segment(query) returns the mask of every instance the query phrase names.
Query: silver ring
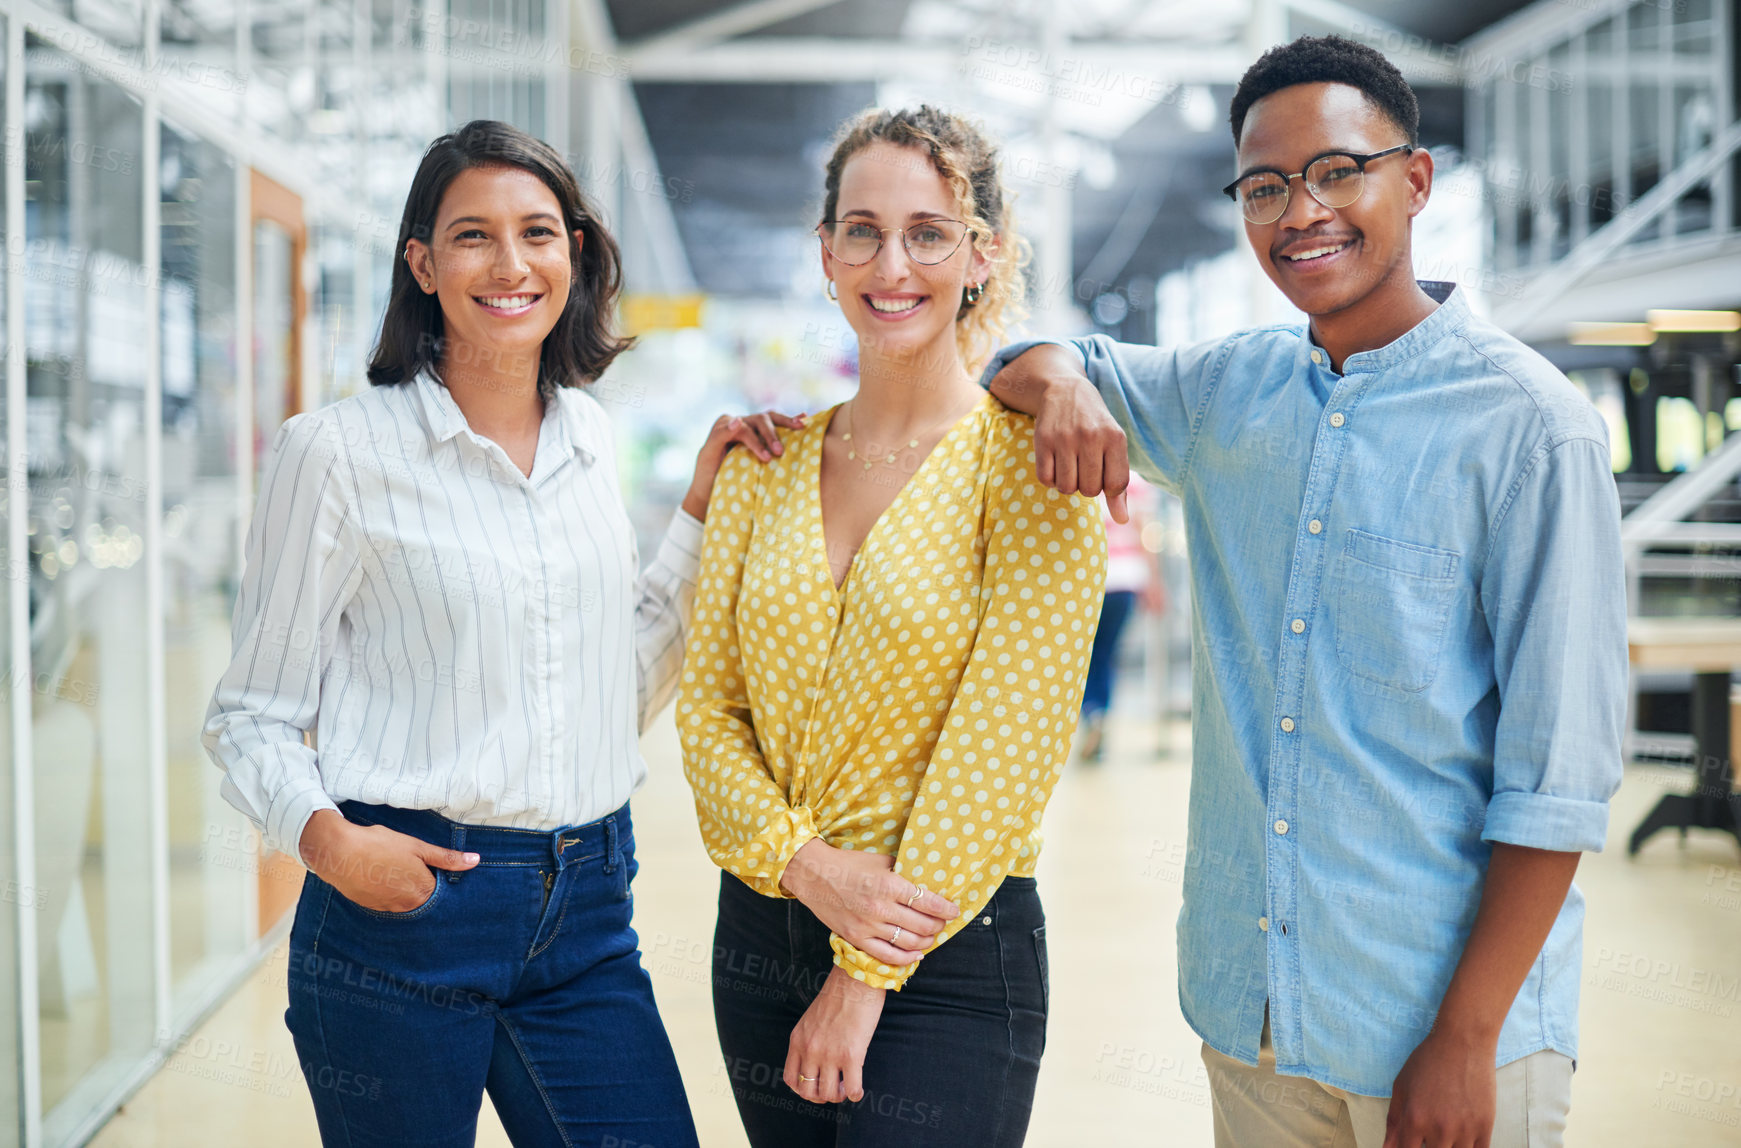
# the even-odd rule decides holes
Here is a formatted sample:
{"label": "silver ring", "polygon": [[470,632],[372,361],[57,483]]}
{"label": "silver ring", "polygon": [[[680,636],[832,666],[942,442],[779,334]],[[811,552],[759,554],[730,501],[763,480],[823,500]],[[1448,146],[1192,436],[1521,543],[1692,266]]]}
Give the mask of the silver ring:
{"label": "silver ring", "polygon": [[896,944],[903,931],[903,927],[896,926],[893,935],[890,940],[890,944]]}

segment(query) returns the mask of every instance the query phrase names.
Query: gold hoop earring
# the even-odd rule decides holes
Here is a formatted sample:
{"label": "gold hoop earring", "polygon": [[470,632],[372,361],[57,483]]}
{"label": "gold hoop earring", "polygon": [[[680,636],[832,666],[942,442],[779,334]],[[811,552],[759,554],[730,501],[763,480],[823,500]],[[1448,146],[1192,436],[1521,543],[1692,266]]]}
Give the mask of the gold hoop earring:
{"label": "gold hoop earring", "polygon": [[972,283],[964,291],[964,305],[969,307],[975,305],[983,295],[984,285],[980,283]]}
{"label": "gold hoop earring", "polygon": [[838,302],[838,296],[836,290],[836,283],[831,279],[825,279],[825,285],[824,290],[826,297],[833,301]]}

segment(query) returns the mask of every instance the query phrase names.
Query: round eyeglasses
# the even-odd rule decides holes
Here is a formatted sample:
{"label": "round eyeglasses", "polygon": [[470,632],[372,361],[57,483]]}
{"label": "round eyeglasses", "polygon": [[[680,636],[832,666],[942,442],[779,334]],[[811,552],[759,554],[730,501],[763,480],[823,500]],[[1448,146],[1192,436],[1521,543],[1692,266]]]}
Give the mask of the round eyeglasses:
{"label": "round eyeglasses", "polygon": [[1399,145],[1379,152],[1364,154],[1337,152],[1323,154],[1310,161],[1302,172],[1289,175],[1275,169],[1262,169],[1246,173],[1222,190],[1237,202],[1248,222],[1261,225],[1275,222],[1287,209],[1292,179],[1299,178],[1311,196],[1326,208],[1339,209],[1355,203],[1363,192],[1365,168],[1374,160],[1400,152],[1408,153],[1416,150],[1410,145]]}
{"label": "round eyeglasses", "polygon": [[861,266],[874,260],[880,251],[887,232],[900,232],[906,253],[916,264],[933,265],[946,261],[972,232],[963,222],[945,219],[932,219],[910,224],[904,228],[878,228],[863,220],[826,220],[818,225],[818,236],[832,257],[847,266]]}

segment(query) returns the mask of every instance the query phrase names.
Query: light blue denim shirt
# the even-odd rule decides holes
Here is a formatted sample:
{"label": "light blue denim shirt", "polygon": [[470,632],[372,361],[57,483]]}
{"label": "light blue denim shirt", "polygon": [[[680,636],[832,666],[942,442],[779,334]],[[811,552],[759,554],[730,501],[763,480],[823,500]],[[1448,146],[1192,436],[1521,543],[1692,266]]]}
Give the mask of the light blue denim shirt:
{"label": "light blue denim shirt", "polygon": [[[1072,341],[1098,391],[1128,436],[1133,468],[1183,499],[1193,591],[1193,762],[1183,906],[1178,923],[1181,1007],[1195,1030],[1218,1052],[1255,1064],[1267,1000],[1278,1071],[1373,1096],[1389,1096],[1396,1073],[1428,1031],[1473,925],[1493,841],[1567,852],[1602,849],[1610,797],[1619,785],[1628,665],[1619,509],[1605,425],[1593,406],[1540,356],[1477,316],[1450,285],[1422,283],[1442,306],[1386,347],[1349,356],[1340,375],[1301,326],[1272,327],[1182,349],[1118,344],[1102,336]],[[1575,885],[1501,1029],[1499,1065],[1549,1047],[1575,1058],[1583,901]],[[984,378],[1030,345],[1006,347]]]}

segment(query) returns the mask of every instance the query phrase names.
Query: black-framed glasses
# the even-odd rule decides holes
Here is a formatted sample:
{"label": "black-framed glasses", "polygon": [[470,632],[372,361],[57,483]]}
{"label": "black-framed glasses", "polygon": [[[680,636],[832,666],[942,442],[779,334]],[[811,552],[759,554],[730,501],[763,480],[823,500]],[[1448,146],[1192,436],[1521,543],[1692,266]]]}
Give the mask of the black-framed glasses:
{"label": "black-framed glasses", "polygon": [[972,232],[965,223],[956,220],[934,219],[913,223],[903,228],[879,228],[864,220],[837,220],[824,220],[817,229],[822,244],[837,261],[849,266],[861,266],[874,260],[879,253],[887,232],[901,232],[905,251],[914,262],[924,265],[934,265],[946,261]]}
{"label": "black-framed glasses", "polygon": [[1326,208],[1339,209],[1353,204],[1363,193],[1365,168],[1373,161],[1398,152],[1413,152],[1413,145],[1398,145],[1378,152],[1365,154],[1329,152],[1312,159],[1300,173],[1288,175],[1276,169],[1261,169],[1247,173],[1224,188],[1223,192],[1239,204],[1245,218],[1255,224],[1268,224],[1280,219],[1288,204],[1292,180],[1299,177],[1309,193]]}

